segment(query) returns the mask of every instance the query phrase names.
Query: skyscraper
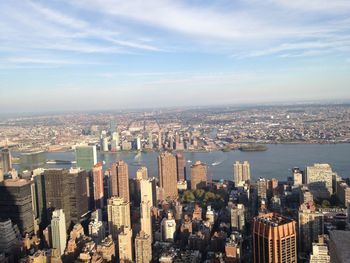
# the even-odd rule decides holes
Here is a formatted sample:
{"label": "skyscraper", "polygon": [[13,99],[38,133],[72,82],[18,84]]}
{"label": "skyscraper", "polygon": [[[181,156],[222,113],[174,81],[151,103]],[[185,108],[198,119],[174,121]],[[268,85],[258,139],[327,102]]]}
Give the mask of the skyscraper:
{"label": "skyscraper", "polygon": [[117,197],[111,197],[108,201],[107,205],[108,221],[109,232],[112,236],[114,240],[118,240],[118,235],[121,230],[122,227],[131,227],[130,216],[130,203],[125,201],[123,198]]}
{"label": "skyscraper", "polygon": [[170,242],[174,241],[176,229],[176,222],[171,212],[168,212],[167,217],[162,219],[161,224],[161,229],[162,241],[170,241]]}
{"label": "skyscraper", "polygon": [[130,201],[129,190],[128,166],[124,161],[117,161],[119,162],[113,164],[112,166],[111,173],[111,192],[112,196],[116,196],[120,197],[124,199],[124,201],[128,202]]}
{"label": "skyscraper", "polygon": [[329,198],[330,196],[333,192],[332,186],[333,180],[333,176],[337,175],[332,171],[331,165],[327,164],[319,164],[317,163],[312,166],[307,166],[306,169],[306,182],[308,185],[310,190],[316,199],[317,198]]}
{"label": "skyscraper", "polygon": [[245,181],[250,180],[250,165],[248,161],[243,161],[245,162],[241,163],[238,161],[236,161],[233,166],[234,174],[234,181],[236,186],[240,185],[245,182]]}
{"label": "skyscraper", "polygon": [[151,237],[145,233],[141,230],[138,234],[135,239],[135,259],[136,263],[150,263],[152,260],[152,244]]}
{"label": "skyscraper", "polygon": [[151,178],[149,179],[143,179],[140,181],[141,195],[141,201],[149,201],[151,202],[151,206],[156,206],[157,204],[156,200],[157,196],[156,187],[156,182],[155,178]]}
{"label": "skyscraper", "polygon": [[86,214],[89,210],[89,204],[88,191],[89,185],[88,176],[86,170],[82,170],[81,168],[71,168],[69,172],[70,199],[70,217],[71,221],[75,224],[81,222],[82,216]]}
{"label": "skyscraper", "polygon": [[102,163],[98,163],[93,167],[92,171],[93,179],[93,185],[94,199],[95,209],[101,209],[103,206],[104,190],[103,179],[103,170]]}
{"label": "skyscraper", "polygon": [[253,223],[253,263],[263,263],[267,262],[276,263],[281,262],[296,263],[297,261],[296,229],[296,222],[290,219],[274,213],[269,213],[260,215],[254,218]]}
{"label": "skyscraper", "polygon": [[259,178],[257,181],[257,193],[259,198],[262,199],[266,199],[267,197],[267,180],[264,178]]}
{"label": "skyscraper", "polygon": [[136,172],[136,179],[140,180],[143,179],[148,179],[148,172],[147,167],[143,166],[139,168],[138,169]]}
{"label": "skyscraper", "polygon": [[67,237],[66,230],[66,226],[65,222],[66,222],[65,218],[65,214],[62,209],[61,209],[53,211],[53,213],[51,222],[51,226],[52,246],[53,248],[57,249],[61,256],[63,255],[66,247]]}
{"label": "skyscraper", "polygon": [[12,170],[12,159],[10,150],[7,148],[3,148],[1,151],[2,169],[4,174],[5,174]]}
{"label": "skyscraper", "polygon": [[349,262],[349,258],[350,237],[350,231],[335,230],[331,231],[330,230],[329,238],[330,236],[329,246],[330,258],[330,262],[333,263],[345,263]]}
{"label": "skyscraper", "polygon": [[232,230],[237,231],[243,231],[245,226],[245,208],[243,204],[238,204],[232,207],[231,208],[231,226]]}
{"label": "skyscraper", "polygon": [[97,157],[96,146],[89,146],[85,145],[87,146],[77,146],[75,151],[76,155],[76,161],[77,167],[79,167],[86,170],[86,171],[90,171],[97,162]]}
{"label": "skyscraper", "polygon": [[159,174],[160,186],[163,189],[164,193],[164,198],[169,198],[174,199],[178,196],[177,187],[177,176],[176,163],[176,159],[171,153],[165,152],[160,154],[158,158],[158,170]]}
{"label": "skyscraper", "polygon": [[23,179],[9,179],[3,181],[0,185],[0,218],[5,219],[11,219],[14,224],[18,224],[17,225],[23,237],[26,233],[31,234],[34,234],[33,206],[31,194],[31,182],[27,181]]}
{"label": "skyscraper", "polygon": [[316,242],[312,244],[312,253],[310,256],[310,263],[330,263],[330,256],[329,256],[327,244],[325,244],[323,235],[320,235],[317,244]]}
{"label": "skyscraper", "polygon": [[151,237],[151,241],[152,239],[152,226],[151,207],[151,203],[148,199],[148,201],[143,201],[142,200],[140,209],[141,211],[141,219],[140,217],[141,225],[141,230],[145,233]]}
{"label": "skyscraper", "polygon": [[186,162],[183,154],[179,153],[176,154],[177,173],[177,181],[186,181]]}
{"label": "skyscraper", "polygon": [[191,188],[192,190],[205,187],[207,182],[207,165],[203,163],[200,161],[196,161],[191,167]]}
{"label": "skyscraper", "polygon": [[130,227],[126,226],[125,225],[122,229],[121,233],[119,233],[118,237],[119,257],[119,262],[133,262],[133,257],[132,238],[132,230]]}
{"label": "skyscraper", "polygon": [[71,222],[70,213],[71,215],[70,206],[71,206],[70,201],[71,192],[69,171],[66,169],[48,169],[44,171],[46,202],[48,219],[50,219],[50,212],[59,209],[63,209],[65,216],[67,230],[69,227]]}

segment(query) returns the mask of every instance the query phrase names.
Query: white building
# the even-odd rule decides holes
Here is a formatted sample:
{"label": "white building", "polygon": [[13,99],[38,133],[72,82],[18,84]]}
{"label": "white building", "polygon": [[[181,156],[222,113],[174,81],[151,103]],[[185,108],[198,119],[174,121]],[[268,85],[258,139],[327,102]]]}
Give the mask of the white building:
{"label": "white building", "polygon": [[62,255],[63,255],[65,250],[67,241],[66,226],[65,219],[65,215],[62,209],[60,209],[54,211],[52,217],[51,223],[52,239],[52,247],[57,249],[61,256]]}
{"label": "white building", "polygon": [[176,230],[176,222],[171,212],[168,212],[167,218],[164,218],[161,223],[161,231],[162,241],[173,241]]}

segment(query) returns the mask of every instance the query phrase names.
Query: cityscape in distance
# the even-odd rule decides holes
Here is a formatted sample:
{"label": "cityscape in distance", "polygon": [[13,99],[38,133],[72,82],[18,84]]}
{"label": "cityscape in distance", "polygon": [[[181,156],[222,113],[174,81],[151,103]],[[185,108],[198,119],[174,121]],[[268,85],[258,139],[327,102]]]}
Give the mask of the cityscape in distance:
{"label": "cityscape in distance", "polygon": [[305,263],[350,263],[350,255],[350,2],[346,0],[297,0],[293,1],[217,0],[210,1],[134,0],[64,0],[60,1],[14,0],[0,3],[0,263]]}

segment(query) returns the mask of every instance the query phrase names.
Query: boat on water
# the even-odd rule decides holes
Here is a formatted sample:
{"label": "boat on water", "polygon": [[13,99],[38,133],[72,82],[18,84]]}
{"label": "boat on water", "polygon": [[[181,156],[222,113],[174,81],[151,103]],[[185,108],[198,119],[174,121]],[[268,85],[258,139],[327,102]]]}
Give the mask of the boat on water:
{"label": "boat on water", "polygon": [[210,165],[215,166],[216,166],[222,163],[222,161],[216,161],[218,162],[214,162]]}

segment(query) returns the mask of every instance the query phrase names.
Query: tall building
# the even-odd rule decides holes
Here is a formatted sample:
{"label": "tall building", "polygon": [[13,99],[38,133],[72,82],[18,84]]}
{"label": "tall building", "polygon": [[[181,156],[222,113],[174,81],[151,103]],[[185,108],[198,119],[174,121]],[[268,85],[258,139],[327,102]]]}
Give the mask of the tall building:
{"label": "tall building", "polygon": [[102,209],[103,207],[104,191],[104,187],[103,182],[104,180],[102,163],[98,163],[93,167],[92,171],[93,179],[93,189],[94,201],[95,209]]}
{"label": "tall building", "polygon": [[66,226],[65,214],[62,209],[57,210],[53,211],[51,223],[51,225],[52,247],[58,250],[59,254],[62,256],[64,253],[66,246],[67,241]]}
{"label": "tall building", "polygon": [[350,201],[350,188],[348,184],[344,181],[337,181],[336,184],[336,195],[338,199],[341,203],[343,205],[346,207],[348,206],[348,202]]}
{"label": "tall building", "polygon": [[296,222],[290,219],[274,213],[269,213],[260,215],[254,218],[253,223],[253,263],[263,263],[267,262],[276,263],[281,262],[296,263],[297,261],[296,227]]}
{"label": "tall building", "polygon": [[119,262],[133,262],[133,256],[132,237],[132,230],[130,227],[126,226],[124,227],[122,227],[122,229],[121,233],[119,233],[118,237],[119,257]]}
{"label": "tall building", "polygon": [[13,223],[17,225],[23,237],[26,233],[30,234],[34,234],[34,227],[33,206],[31,192],[31,182],[23,179],[9,179],[3,181],[0,185],[0,218],[5,219],[11,219]]}
{"label": "tall building", "polygon": [[187,180],[186,175],[186,161],[184,155],[180,153],[177,153],[176,156],[177,174],[177,181],[185,181]]}
{"label": "tall building", "polygon": [[81,168],[71,168],[69,172],[70,200],[70,216],[71,220],[74,224],[78,223],[82,220],[84,215],[86,215],[89,210],[89,200],[88,195],[89,183],[89,179],[86,170],[82,170]]}
{"label": "tall building", "polygon": [[101,243],[105,236],[105,229],[103,221],[97,217],[94,217],[89,224],[88,228],[89,232],[89,235],[97,245]]}
{"label": "tall building", "polygon": [[231,207],[231,212],[230,210],[231,216],[231,227],[233,231],[243,231],[245,226],[245,208],[243,204],[238,204],[235,206]]}
{"label": "tall building", "polygon": [[333,192],[332,183],[333,185],[333,177],[336,175],[332,170],[331,166],[328,164],[319,164],[317,163],[312,166],[307,166],[306,169],[306,182],[308,185],[310,190],[316,199],[317,198],[329,198],[330,196]]}
{"label": "tall building", "polygon": [[118,240],[118,235],[121,230],[122,227],[127,227],[131,228],[130,213],[130,203],[125,201],[123,198],[117,197],[111,197],[108,201],[107,205],[108,221],[109,232],[112,236],[114,240]]}
{"label": "tall building", "polygon": [[267,197],[267,180],[264,178],[259,178],[257,181],[257,193],[259,198],[262,199],[266,199]]}
{"label": "tall building", "polygon": [[10,150],[7,148],[3,148],[1,151],[2,169],[4,174],[5,174],[12,170],[12,159]]}
{"label": "tall building", "polygon": [[71,192],[69,170],[65,169],[48,169],[44,171],[45,191],[46,199],[47,217],[50,221],[51,212],[58,209],[63,209],[65,216],[67,229],[69,228],[71,221],[70,213],[71,214],[70,208],[71,206],[70,200]]}
{"label": "tall building", "polygon": [[148,201],[143,201],[142,200],[140,209],[141,211],[141,219],[140,217],[141,225],[141,230],[145,233],[151,237],[151,241],[152,239],[152,224],[151,207],[151,203],[148,199]]}
{"label": "tall building", "polygon": [[173,199],[177,198],[178,194],[177,189],[177,176],[176,163],[176,159],[171,153],[165,152],[160,154],[158,158],[158,170],[159,174],[160,186],[163,189],[164,193],[164,198],[169,198]]}
{"label": "tall building", "polygon": [[207,182],[207,165],[203,163],[200,161],[196,161],[191,167],[191,188],[192,190],[205,187]]}
{"label": "tall building", "polygon": [[112,196],[117,196],[123,198],[125,202],[130,202],[129,189],[129,188],[128,165],[123,161],[117,161],[119,162],[113,164],[112,166],[111,173],[111,192]]}
{"label": "tall building", "polygon": [[176,222],[171,212],[168,212],[167,217],[162,219],[161,224],[161,231],[162,241],[170,241],[170,242],[174,241],[176,229]]}
{"label": "tall building", "polygon": [[299,186],[303,184],[303,172],[298,168],[296,167],[292,169],[293,179],[293,185],[295,186]]}
{"label": "tall building", "polygon": [[330,258],[330,262],[333,263],[345,263],[349,262],[350,256],[350,249],[349,251],[350,243],[350,231],[335,230],[331,231],[330,230],[329,238],[330,236],[329,246]]}
{"label": "tall building", "polygon": [[141,195],[141,201],[149,201],[151,202],[151,206],[157,206],[157,201],[156,203],[157,197],[156,186],[156,182],[155,178],[149,178],[151,179],[146,179],[148,180],[143,179],[140,181]]}
{"label": "tall building", "polygon": [[143,166],[139,168],[138,169],[136,172],[136,179],[140,180],[143,179],[148,179],[148,172],[147,167]]}
{"label": "tall building", "polygon": [[248,161],[243,161],[245,162],[241,163],[238,161],[236,161],[233,166],[234,174],[234,178],[235,186],[241,185],[246,181],[250,180],[250,165]]}
{"label": "tall building", "polygon": [[96,146],[89,146],[85,145],[87,146],[77,146],[75,150],[76,158],[76,163],[77,167],[79,167],[87,171],[90,171],[97,162],[97,155]]}
{"label": "tall building", "polygon": [[310,263],[330,263],[330,256],[329,256],[327,244],[325,244],[324,240],[324,236],[320,235],[317,244],[316,242],[312,244],[312,252],[310,256]]}
{"label": "tall building", "polygon": [[152,262],[152,244],[151,237],[142,231],[140,231],[137,235],[135,239],[135,262],[138,263],[148,263]]}
{"label": "tall building", "polygon": [[[10,219],[0,219],[0,234],[1,232],[0,239],[0,254],[3,253],[10,253],[8,254],[14,253],[22,247],[22,239],[18,229],[16,225],[14,225]],[[1,257],[0,260],[1,262]]]}
{"label": "tall building", "polygon": [[323,213],[316,211],[314,205],[311,203],[305,203],[300,206],[298,214],[298,221],[299,245],[299,249],[301,253],[310,254],[312,247],[312,243],[318,241],[318,237],[323,234],[324,224],[324,217]]}

